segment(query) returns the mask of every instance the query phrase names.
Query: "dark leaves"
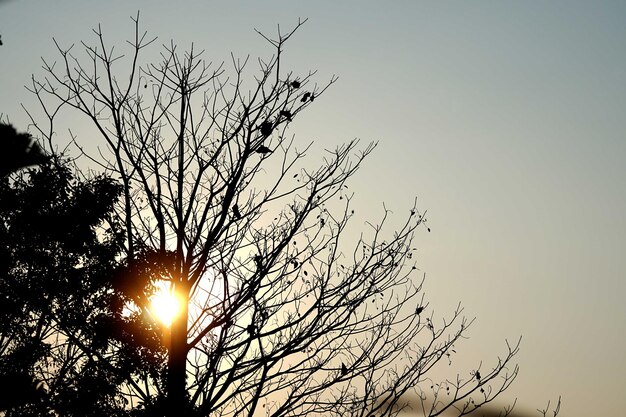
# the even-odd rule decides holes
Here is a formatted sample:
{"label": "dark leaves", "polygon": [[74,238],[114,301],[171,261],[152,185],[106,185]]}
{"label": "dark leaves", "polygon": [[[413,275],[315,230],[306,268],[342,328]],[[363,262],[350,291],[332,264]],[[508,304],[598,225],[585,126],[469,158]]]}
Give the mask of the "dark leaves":
{"label": "dark leaves", "polygon": [[242,217],[237,204],[235,204],[232,209],[234,218],[238,220],[239,219]]}
{"label": "dark leaves", "polygon": [[[135,371],[161,365],[163,348],[160,335],[140,320],[121,317],[124,305],[122,286],[129,294],[142,285],[131,272],[146,272],[152,260],[142,259],[139,265],[119,262],[124,239],[110,213],[119,196],[120,188],[115,182],[105,177],[97,177],[84,181],[76,179],[68,167],[46,165],[24,176],[18,176],[12,181],[0,181],[0,240],[2,271],[0,275],[0,301],[2,305],[1,336],[14,341],[4,347],[0,360],[0,378],[8,377],[13,386],[25,395],[26,404],[15,404],[15,415],[22,415],[21,410],[42,406],[46,393],[45,386],[32,377],[37,374],[37,364],[46,363],[49,367],[45,382],[54,389],[56,411],[61,415],[92,415],[95,407],[105,415],[116,415],[114,397],[122,380],[108,364],[91,361],[87,356],[76,356],[76,362],[70,365],[63,362],[65,356],[58,352],[59,347],[32,330],[35,323],[43,329],[53,326],[73,355],[80,355],[85,346],[95,355],[109,351],[114,341],[125,362],[119,361],[119,369]],[[74,345],[73,335],[80,335],[82,349]],[[23,389],[18,387],[18,378],[24,379]],[[49,415],[38,412],[24,415]],[[21,376],[11,377],[18,369]],[[66,366],[73,366],[72,372],[67,372]]]}
{"label": "dark leaves", "polygon": [[257,147],[256,152],[261,154],[264,155],[274,152],[271,149],[264,145],[259,145],[261,146]]}
{"label": "dark leaves", "polygon": [[260,131],[263,136],[270,136],[273,130],[274,126],[272,122],[270,121],[264,121],[260,126]]}
{"label": "dark leaves", "polygon": [[253,259],[257,268],[257,269],[261,270],[263,266],[263,257],[260,255],[255,255]]}
{"label": "dark leaves", "polygon": [[288,110],[281,110],[280,112],[280,116],[285,117],[288,121],[292,121],[292,113]]}
{"label": "dark leaves", "polygon": [[50,159],[32,138],[28,133],[18,133],[13,126],[4,123],[0,123],[0,175],[3,176],[26,167],[45,163]]}

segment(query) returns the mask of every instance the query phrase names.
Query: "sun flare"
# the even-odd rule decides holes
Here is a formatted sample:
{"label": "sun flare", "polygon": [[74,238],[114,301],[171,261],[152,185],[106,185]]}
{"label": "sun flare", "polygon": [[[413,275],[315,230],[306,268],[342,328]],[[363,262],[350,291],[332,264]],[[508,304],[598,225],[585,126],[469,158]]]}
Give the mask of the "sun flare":
{"label": "sun flare", "polygon": [[163,286],[157,290],[157,291],[150,299],[150,310],[154,317],[155,317],[166,326],[170,326],[173,320],[179,313],[181,309],[181,302],[174,292],[167,286]]}

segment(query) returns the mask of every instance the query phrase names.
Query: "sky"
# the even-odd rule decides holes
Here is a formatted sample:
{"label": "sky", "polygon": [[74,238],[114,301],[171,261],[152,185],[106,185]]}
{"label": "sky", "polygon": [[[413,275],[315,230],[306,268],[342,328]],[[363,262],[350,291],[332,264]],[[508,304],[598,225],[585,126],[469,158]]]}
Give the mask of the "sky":
{"label": "sky", "polygon": [[[0,113],[21,130],[29,125],[21,105],[36,109],[34,97],[24,89],[32,74],[41,75],[41,58],[56,59],[53,36],[62,46],[93,39],[91,29],[101,23],[106,39],[121,48],[133,29],[130,18],[140,10],[142,26],[160,40],[149,54],[160,52],[158,44],[174,40],[179,46],[205,49],[205,58],[220,64],[231,56],[259,58],[271,54],[271,48],[253,29],[274,35],[278,24],[284,29],[294,26],[300,17],[309,19],[285,48],[285,65],[300,73],[315,69],[320,83],[336,75],[340,79],[295,122],[292,130],[302,142],[314,141],[318,150],[357,138],[380,143],[351,183],[358,222],[380,219],[385,204],[401,222],[417,196],[420,211],[427,210],[430,233],[423,231],[417,237],[419,268],[426,273],[426,294],[438,316],[449,315],[460,300],[468,316],[477,318],[468,340],[458,347],[457,367],[469,368],[482,358],[487,366],[504,353],[506,339],[523,338],[518,360],[521,370],[517,381],[503,396],[503,402],[518,397],[518,408],[533,410],[562,395],[561,416],[623,415],[626,377],[626,187],[626,1],[435,1],[263,1],[188,1],[176,8],[171,1],[160,1],[0,0]],[[78,118],[70,126],[79,133],[84,122]]]}

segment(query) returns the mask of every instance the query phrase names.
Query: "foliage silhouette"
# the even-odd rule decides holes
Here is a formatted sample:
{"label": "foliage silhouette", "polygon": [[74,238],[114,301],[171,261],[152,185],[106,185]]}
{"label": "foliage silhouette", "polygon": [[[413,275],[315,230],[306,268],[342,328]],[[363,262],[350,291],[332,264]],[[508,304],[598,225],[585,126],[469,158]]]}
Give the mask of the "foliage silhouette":
{"label": "foliage silhouette", "polygon": [[123,239],[111,217],[113,206],[121,191],[120,186],[102,175],[82,182],[77,180],[66,164],[43,164],[41,168],[0,180],[0,306],[3,319],[0,325],[0,376],[3,392],[0,408],[8,415],[116,415],[125,408],[116,395],[123,364],[111,361],[100,361],[109,349],[107,340],[111,335],[103,330],[102,323],[121,318],[113,306],[122,304],[111,290],[111,276],[116,267]]}
{"label": "foliage silhouette", "polygon": [[[85,57],[57,45],[61,63],[44,63],[46,75],[42,82],[33,77],[31,91],[38,96],[51,125],[60,108],[86,116],[100,133],[104,148],[94,156],[75,139],[74,143],[94,168],[121,180],[122,196],[114,210],[123,234],[122,259],[110,281],[117,307],[103,316],[120,320],[122,308],[133,310],[133,323],[141,330],[124,331],[115,339],[99,339],[102,367],[115,392],[110,401],[123,404],[132,415],[160,415],[287,416],[324,415],[394,416],[403,409],[402,396],[415,391],[430,402],[420,411],[433,416],[452,409],[468,412],[490,402],[513,382],[518,368],[510,365],[519,345],[508,346],[506,354],[477,380],[472,373],[434,384],[436,366],[447,365],[472,322],[463,318],[459,307],[448,320],[437,320],[425,301],[411,246],[414,234],[427,221],[413,206],[402,226],[390,236],[382,228],[389,214],[386,210],[380,224],[369,224],[351,246],[346,241],[346,228],[353,214],[347,183],[376,145],[372,144],[359,151],[357,140],[328,151],[318,169],[305,168],[304,159],[311,145],[299,146],[287,133],[298,116],[335,81],[334,77],[321,86],[314,81],[315,71],[304,75],[284,71],[281,65],[285,44],[302,23],[273,39],[261,34],[274,50],[272,58],[258,61],[259,69],[249,88],[244,74],[249,62],[233,59],[233,76],[225,78],[223,65],[212,68],[193,47],[181,54],[174,43],[164,46],[161,62],[142,66],[139,55],[155,41],[140,31],[137,17],[127,73],[117,71],[123,57],[107,46],[98,27],[94,46],[83,42]],[[157,280],[171,287],[182,301],[182,310],[169,327],[158,325],[150,318],[148,295]],[[46,141],[53,144],[52,129],[40,128],[35,114],[29,111],[34,126]]]}
{"label": "foliage silhouette", "polygon": [[30,166],[44,163],[48,161],[49,157],[45,155],[39,145],[26,133],[18,133],[12,125],[0,122],[0,176],[5,176],[20,169]]}

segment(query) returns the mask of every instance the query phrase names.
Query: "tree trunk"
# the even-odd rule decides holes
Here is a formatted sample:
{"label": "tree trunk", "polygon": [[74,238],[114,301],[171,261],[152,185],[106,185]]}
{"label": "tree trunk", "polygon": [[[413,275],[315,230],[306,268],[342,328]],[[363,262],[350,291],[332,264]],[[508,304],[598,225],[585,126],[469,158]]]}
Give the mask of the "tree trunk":
{"label": "tree trunk", "polygon": [[188,291],[179,284],[175,290],[181,304],[179,313],[173,320],[171,325],[167,377],[168,410],[166,414],[170,417],[180,417],[185,415],[188,408],[187,404],[186,387],[186,374],[187,340],[188,296]]}

